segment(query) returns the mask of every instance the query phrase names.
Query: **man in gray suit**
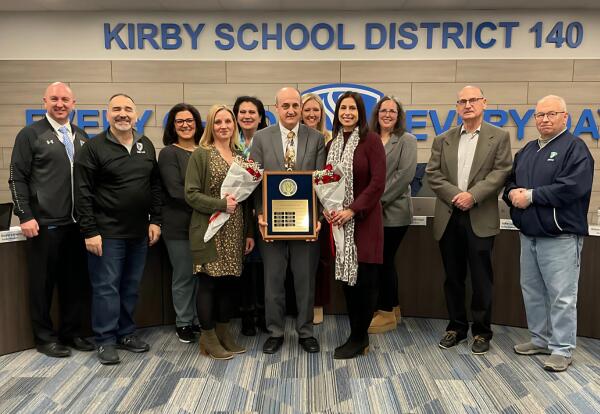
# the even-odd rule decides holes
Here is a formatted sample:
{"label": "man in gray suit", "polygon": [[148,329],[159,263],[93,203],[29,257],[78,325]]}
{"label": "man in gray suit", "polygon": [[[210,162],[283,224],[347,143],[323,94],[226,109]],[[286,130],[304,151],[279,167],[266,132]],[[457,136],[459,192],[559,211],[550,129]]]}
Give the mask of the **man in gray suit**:
{"label": "man in gray suit", "polygon": [[[270,242],[260,240],[259,245],[264,265],[266,323],[271,335],[263,345],[263,352],[270,354],[276,353],[283,343],[285,320],[285,282],[288,260],[293,274],[298,313],[296,324],[300,344],[306,352],[320,352],[318,341],[313,336],[313,312],[315,275],[320,251],[318,243],[296,240],[291,241],[281,240]],[[296,88],[287,87],[279,90],[276,96],[276,108],[280,123],[258,131],[254,137],[251,149],[251,158],[262,165],[265,171],[271,170],[280,171],[289,168],[296,170],[314,170],[323,168],[326,158],[323,134],[300,123],[301,109],[301,96]],[[255,198],[259,225],[262,233],[267,224],[263,214],[261,193]],[[320,228],[320,224],[317,220],[317,232]]]}
{"label": "man in gray suit", "polygon": [[471,309],[473,324],[471,328],[474,339],[471,351],[475,354],[485,354],[489,349],[489,343],[492,337],[491,322],[493,276],[491,258],[494,236],[499,233],[498,195],[511,169],[512,160],[508,132],[483,121],[483,114],[486,107],[486,100],[480,88],[466,85],[458,94],[457,111],[464,123],[436,137],[432,146],[431,156],[426,169],[430,186],[437,196],[434,221],[434,238],[438,240],[446,275],[444,288],[450,321],[439,346],[445,349],[455,346],[466,339],[469,328],[465,306],[465,282],[468,264],[471,275],[472,290]]}

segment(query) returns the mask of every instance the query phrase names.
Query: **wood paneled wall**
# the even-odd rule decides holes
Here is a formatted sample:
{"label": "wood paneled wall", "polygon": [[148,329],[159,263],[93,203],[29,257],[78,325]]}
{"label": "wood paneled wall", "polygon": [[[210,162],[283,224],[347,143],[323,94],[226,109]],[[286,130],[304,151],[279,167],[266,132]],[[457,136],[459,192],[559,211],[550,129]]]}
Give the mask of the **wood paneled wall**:
{"label": "wood paneled wall", "polygon": [[[42,108],[41,98],[48,83],[59,80],[69,83],[75,92],[79,109],[100,109],[105,107],[109,95],[123,91],[134,97],[141,111],[148,109],[155,111],[144,130],[157,147],[161,149],[162,119],[171,106],[182,101],[196,105],[204,117],[213,103],[232,104],[239,94],[257,95],[272,111],[276,92],[281,86],[292,85],[304,90],[315,85],[340,82],[358,83],[398,96],[408,109],[435,109],[443,113],[453,108],[457,90],[466,84],[477,84],[483,88],[490,108],[528,110],[541,96],[557,93],[565,98],[572,114],[578,118],[583,108],[592,108],[600,124],[596,108],[600,106],[600,60],[561,60],[466,60],[408,61],[319,61],[291,62],[287,61],[257,62],[127,61],[0,61],[0,142],[0,202],[10,201],[7,181],[11,152],[15,136],[25,123],[25,108]],[[517,150],[538,134],[532,121],[525,127],[526,139],[516,140],[516,127],[511,120],[506,128],[511,134],[513,151]],[[419,142],[418,162],[427,162],[434,133],[432,126],[420,132],[429,134],[428,140]],[[596,177],[589,218],[596,223],[595,213],[600,206],[600,173]],[[596,167],[600,171],[600,149],[589,133],[582,136],[597,160]]]}

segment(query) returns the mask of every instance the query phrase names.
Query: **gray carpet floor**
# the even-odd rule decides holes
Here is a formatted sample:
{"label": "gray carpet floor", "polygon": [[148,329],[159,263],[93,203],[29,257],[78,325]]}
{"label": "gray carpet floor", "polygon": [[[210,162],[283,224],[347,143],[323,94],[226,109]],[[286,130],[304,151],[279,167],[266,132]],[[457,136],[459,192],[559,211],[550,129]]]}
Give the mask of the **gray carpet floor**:
{"label": "gray carpet floor", "polygon": [[[114,366],[100,366],[93,353],[74,352],[72,358],[52,359],[31,350],[0,357],[0,413],[101,413],[105,412],[192,413],[256,412],[261,413],[534,413],[600,413],[600,340],[579,338],[573,365],[565,373],[552,373],[542,370],[544,356],[518,356],[512,352],[512,345],[529,339],[527,330],[498,326],[494,327],[495,334],[490,352],[483,356],[471,355],[469,345],[464,343],[450,350],[443,350],[436,346],[447,322],[439,320],[405,318],[395,331],[371,336],[371,353],[346,361],[332,360],[333,351],[345,338],[349,330],[347,318],[343,316],[326,316],[323,324],[315,328],[323,350],[318,354],[307,354],[298,346],[293,319],[287,320],[285,345],[277,355],[265,355],[260,350],[267,335],[239,338],[249,351],[229,361],[216,361],[200,354],[196,344],[189,345],[178,342],[172,326],[140,330],[139,335],[153,346],[150,352],[138,355],[121,350],[122,364]],[[240,329],[237,320],[233,328]]]}

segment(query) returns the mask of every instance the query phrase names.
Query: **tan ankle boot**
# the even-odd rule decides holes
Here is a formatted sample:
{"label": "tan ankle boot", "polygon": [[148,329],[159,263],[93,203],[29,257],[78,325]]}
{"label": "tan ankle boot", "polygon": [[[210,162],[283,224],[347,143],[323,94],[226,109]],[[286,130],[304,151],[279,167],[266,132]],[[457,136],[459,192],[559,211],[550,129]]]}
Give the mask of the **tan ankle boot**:
{"label": "tan ankle boot", "polygon": [[396,328],[396,321],[394,311],[387,312],[385,311],[379,310],[372,320],[367,332],[371,334],[381,333],[385,332],[390,331]]}
{"label": "tan ankle boot", "polygon": [[393,309],[395,316],[396,320],[396,324],[400,324],[401,320],[401,311],[399,306],[397,306],[393,308]]}
{"label": "tan ankle boot", "polygon": [[215,329],[206,330],[202,329],[199,342],[200,352],[205,355],[212,357],[213,359],[224,360],[233,358],[233,354],[227,350],[223,348],[215,332]]}
{"label": "tan ankle boot", "polygon": [[222,346],[228,351],[234,354],[238,354],[245,353],[246,349],[240,345],[235,342],[229,330],[229,323],[216,323],[216,334]]}

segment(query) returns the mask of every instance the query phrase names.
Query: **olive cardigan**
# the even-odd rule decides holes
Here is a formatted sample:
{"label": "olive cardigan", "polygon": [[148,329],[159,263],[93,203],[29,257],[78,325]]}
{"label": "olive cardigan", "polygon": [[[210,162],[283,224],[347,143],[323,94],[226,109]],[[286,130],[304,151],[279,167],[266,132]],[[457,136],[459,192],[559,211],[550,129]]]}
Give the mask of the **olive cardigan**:
{"label": "olive cardigan", "polygon": [[[208,227],[208,222],[211,215],[218,211],[225,212],[227,205],[226,198],[220,199],[208,195],[212,176],[209,166],[210,150],[200,147],[193,152],[188,163],[185,181],[185,200],[193,209],[190,225],[189,238],[194,264],[204,264],[217,260],[217,252],[214,237],[207,242],[204,242],[204,236]],[[246,202],[241,202],[240,206],[243,210],[245,238],[253,238],[251,212]],[[234,155],[243,155],[238,151],[234,151]],[[246,246],[240,246],[241,254]]]}

